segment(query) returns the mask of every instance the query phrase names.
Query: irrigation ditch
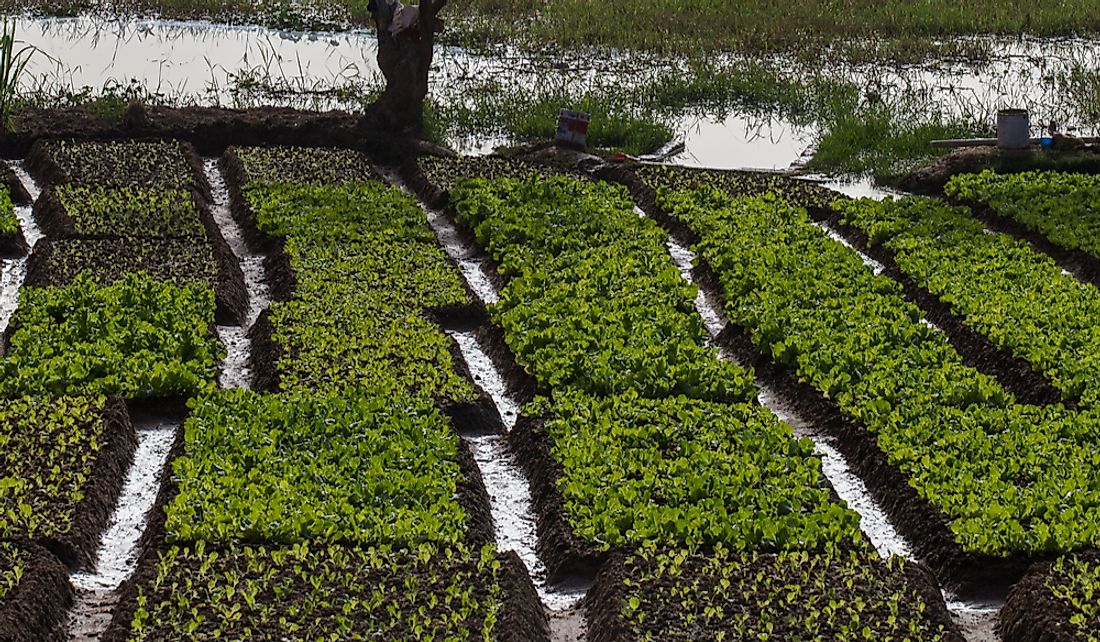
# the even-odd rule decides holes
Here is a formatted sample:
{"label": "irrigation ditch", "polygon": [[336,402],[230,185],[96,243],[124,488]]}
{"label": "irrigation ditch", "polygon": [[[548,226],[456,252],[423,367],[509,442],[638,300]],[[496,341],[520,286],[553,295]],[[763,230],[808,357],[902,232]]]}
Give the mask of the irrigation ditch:
{"label": "irrigation ditch", "polygon": [[[93,561],[88,569],[71,572],[69,580],[75,591],[75,599],[58,638],[82,642],[98,641],[111,623],[115,608],[143,557],[157,545],[153,511],[163,503],[165,486],[173,456],[181,447],[184,413],[180,403],[143,402],[130,404],[129,414],[135,431],[137,444],[132,460],[127,463],[124,479],[106,528],[99,538]],[[269,301],[262,256],[251,252],[244,241],[243,234],[229,214],[228,193],[216,160],[207,160],[205,178],[211,183],[213,200],[209,206],[221,232],[229,242],[244,273],[249,302],[248,313],[241,326],[218,326],[217,331],[226,345],[228,356],[220,368],[221,387],[250,387],[252,378],[249,368],[251,345],[248,329]],[[18,303],[18,290],[26,273],[27,256],[3,261],[3,289],[0,302],[5,326]],[[16,209],[28,245],[33,248],[43,236],[32,213],[32,205],[26,204]],[[40,187],[18,161],[11,165],[34,200],[42,193]]]}
{"label": "irrigation ditch", "polygon": [[[456,343],[468,370],[479,387],[489,395],[500,418],[503,432],[462,433],[463,443],[473,455],[489,496],[496,544],[501,551],[516,553],[526,568],[542,604],[549,626],[548,634],[550,642],[575,642],[585,639],[587,630],[582,601],[591,584],[591,577],[552,577],[536,548],[539,537],[539,525],[528,475],[518,458],[510,439],[522,412],[522,395],[502,372],[484,343],[484,326],[448,326],[446,331]],[[491,261],[450,216],[428,204],[421,204],[425,215],[440,244],[482,306],[498,301],[501,281]],[[379,172],[388,182],[412,192],[396,168],[379,168]]]}

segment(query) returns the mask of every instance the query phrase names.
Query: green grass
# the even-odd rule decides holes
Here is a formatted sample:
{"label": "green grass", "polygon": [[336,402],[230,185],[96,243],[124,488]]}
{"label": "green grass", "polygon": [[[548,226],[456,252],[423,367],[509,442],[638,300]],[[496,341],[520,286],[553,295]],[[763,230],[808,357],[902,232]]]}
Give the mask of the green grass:
{"label": "green grass", "polygon": [[936,156],[951,151],[933,149],[928,145],[931,140],[969,137],[988,134],[988,126],[938,114],[928,115],[913,109],[882,104],[859,106],[848,111],[839,111],[825,117],[821,123],[822,131],[813,157],[806,165],[807,170],[834,173],[872,175],[880,184],[889,184],[908,171]]}

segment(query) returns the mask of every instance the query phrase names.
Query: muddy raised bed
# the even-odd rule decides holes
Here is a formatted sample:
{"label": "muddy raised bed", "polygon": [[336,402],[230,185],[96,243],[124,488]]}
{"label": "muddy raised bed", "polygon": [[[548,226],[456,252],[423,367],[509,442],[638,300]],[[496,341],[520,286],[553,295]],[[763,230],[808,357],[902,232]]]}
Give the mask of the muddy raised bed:
{"label": "muddy raised bed", "polygon": [[155,280],[170,282],[180,287],[193,283],[205,283],[215,292],[219,323],[230,321],[238,322],[247,314],[248,298],[239,267],[233,271],[232,254],[226,247],[221,253],[203,239],[159,239],[153,238],[109,239],[45,239],[38,244],[28,263],[25,287],[46,287],[67,285],[81,273],[89,273],[95,282],[106,285],[117,281],[129,274],[144,272]]}
{"label": "muddy raised bed", "polygon": [[31,543],[20,542],[16,543],[0,543],[0,577],[7,581],[16,564],[21,570],[21,579],[0,596],[0,640],[7,642],[60,642],[65,639],[62,626],[74,597],[66,566],[44,548]]}
{"label": "muddy raised bed", "polygon": [[1100,627],[1100,619],[1097,615],[1097,582],[1100,578],[1100,552],[1090,551],[1085,553],[1035,565],[1022,580],[1012,588],[1001,612],[999,631],[1003,642],[1077,642],[1093,639]]}

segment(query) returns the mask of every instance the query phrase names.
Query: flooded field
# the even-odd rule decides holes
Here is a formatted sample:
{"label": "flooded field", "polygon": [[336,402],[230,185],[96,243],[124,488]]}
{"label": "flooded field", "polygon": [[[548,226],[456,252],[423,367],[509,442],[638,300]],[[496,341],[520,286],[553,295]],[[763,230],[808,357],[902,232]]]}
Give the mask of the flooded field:
{"label": "flooded field", "polygon": [[[481,154],[518,139],[514,121],[523,116],[503,113],[511,102],[532,109],[605,96],[610,113],[655,121],[687,146],[677,163],[722,168],[787,169],[805,164],[840,112],[884,106],[895,119],[932,118],[989,125],[998,107],[1019,106],[1031,108],[1033,125],[1056,122],[1062,130],[1095,133],[1095,112],[1088,98],[1089,72],[1100,60],[1100,40],[970,39],[992,52],[989,61],[946,61],[897,67],[832,63],[816,70],[787,57],[748,59],[727,54],[714,67],[735,75],[740,68],[766,72],[754,85],[700,90],[693,103],[656,111],[643,93],[653,83],[672,86],[694,73],[687,60],[635,54],[593,58],[580,53],[543,56],[502,48],[490,56],[454,47],[438,47],[432,76],[433,96],[446,140],[463,152]],[[20,81],[24,90],[53,95],[143,92],[161,103],[237,106],[282,105],[311,109],[359,109],[381,86],[374,35],[366,30],[309,33],[181,21],[81,18],[22,18],[17,21],[18,39],[38,49]],[[795,90],[803,104],[793,106],[780,90],[769,86],[768,73]],[[825,95],[817,85],[822,77],[842,88],[843,99]]]}

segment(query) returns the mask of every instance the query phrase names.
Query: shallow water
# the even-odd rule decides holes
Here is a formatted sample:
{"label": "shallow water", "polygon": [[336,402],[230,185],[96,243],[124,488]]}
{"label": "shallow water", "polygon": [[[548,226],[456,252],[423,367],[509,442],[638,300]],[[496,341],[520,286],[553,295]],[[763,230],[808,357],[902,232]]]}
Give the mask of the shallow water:
{"label": "shallow water", "polygon": [[463,240],[456,227],[442,213],[428,208],[424,208],[429,223],[445,251],[457,264],[463,276],[473,292],[487,305],[495,303],[499,300],[499,295],[488,274],[489,267],[486,258],[479,249]]}
{"label": "shallow water", "polygon": [[107,529],[100,540],[93,571],[72,574],[69,578],[77,594],[69,619],[69,635],[72,640],[81,642],[97,640],[110,623],[111,613],[118,600],[117,589],[136,569],[140,553],[138,545],[147,525],[149,515],[160,489],[160,478],[180,426],[173,422],[152,421],[141,425],[136,425],[138,440],[133,462],[127,474],[123,488]]}
{"label": "shallow water", "polygon": [[[85,15],[71,18],[18,18],[18,38],[39,48],[20,85],[76,91],[137,83],[176,102],[232,106],[285,105],[318,109],[359,107],[359,98],[335,90],[354,89],[353,95],[382,85],[375,60],[376,42],[370,30],[310,33],[251,27],[230,27],[203,22],[143,19],[109,19]],[[1061,78],[1077,65],[1094,69],[1100,62],[1100,40],[986,39],[994,59],[983,63],[943,62],[904,66],[830,64],[824,69],[810,69],[780,56],[771,60],[797,77],[819,72],[858,84],[863,102],[912,103],[927,113],[965,115],[990,124],[997,109],[1005,106],[1030,107],[1036,132],[1040,125],[1056,119],[1064,128],[1088,122],[1063,87]],[[579,86],[598,91],[600,82],[623,86],[644,84],[657,73],[681,66],[682,60],[623,54],[595,57],[567,53],[554,57],[527,55],[502,46],[493,57],[441,45],[432,72],[433,95],[444,105],[470,104],[479,90],[491,85],[506,92],[529,92],[538,88]],[[799,164],[819,133],[816,126],[796,124],[783,116],[752,111],[672,116],[674,135],[686,143],[686,151],[675,159],[676,163],[719,168],[785,169]],[[484,153],[508,141],[495,132],[485,136],[457,139],[451,142],[467,153]],[[1085,127],[1080,133],[1091,134],[1095,127]]]}
{"label": "shallow water", "polygon": [[248,312],[241,326],[217,326],[217,333],[227,350],[227,356],[222,365],[219,379],[223,388],[246,388],[251,386],[253,375],[250,366],[252,346],[248,331],[261,313],[272,301],[267,282],[263,256],[252,252],[245,239],[241,227],[233,217],[230,209],[229,194],[218,159],[204,159],[204,171],[212,193],[211,213],[218,227],[241,267],[248,296]]}
{"label": "shallow water", "polygon": [[[28,257],[27,255],[10,259],[0,259],[0,332],[6,329],[18,306],[19,300],[19,291],[25,280],[27,271]],[[26,205],[13,208],[28,246],[32,248],[44,237],[32,213],[33,205]],[[25,169],[21,161],[6,161],[13,170],[34,201],[41,195],[41,188]]]}
{"label": "shallow water", "polygon": [[967,642],[1000,642],[1001,638],[997,630],[1000,611],[1004,604],[1003,600],[999,601],[979,602],[960,601],[945,595],[947,607],[955,622],[962,631]]}

